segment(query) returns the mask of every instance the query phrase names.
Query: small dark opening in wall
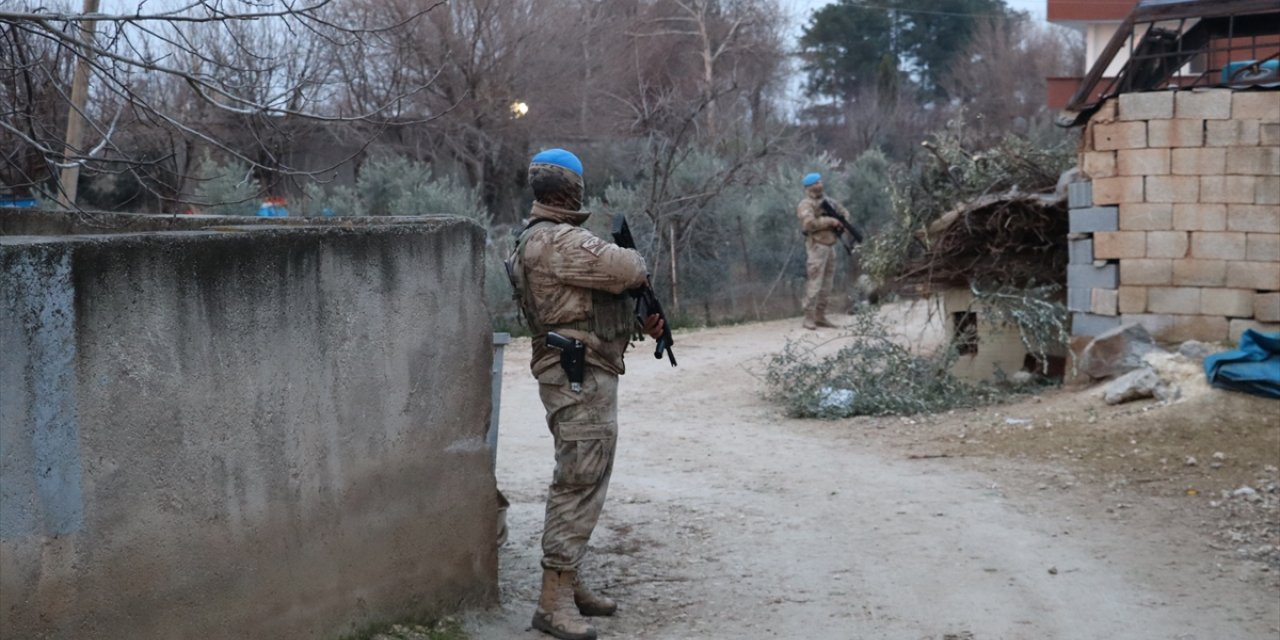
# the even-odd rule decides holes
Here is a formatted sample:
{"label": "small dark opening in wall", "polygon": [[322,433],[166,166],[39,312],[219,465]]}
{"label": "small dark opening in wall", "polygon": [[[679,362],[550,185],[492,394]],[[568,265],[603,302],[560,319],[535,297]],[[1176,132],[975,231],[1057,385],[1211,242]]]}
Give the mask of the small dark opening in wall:
{"label": "small dark opening in wall", "polygon": [[975,312],[967,311],[963,312],[953,312],[953,341],[960,355],[974,355],[978,353],[977,316]]}
{"label": "small dark opening in wall", "polygon": [[1065,376],[1067,360],[1064,356],[1048,355],[1046,360],[1042,360],[1033,354],[1028,353],[1025,357],[1022,370],[1028,372],[1038,375],[1042,375],[1050,379],[1059,380]]}

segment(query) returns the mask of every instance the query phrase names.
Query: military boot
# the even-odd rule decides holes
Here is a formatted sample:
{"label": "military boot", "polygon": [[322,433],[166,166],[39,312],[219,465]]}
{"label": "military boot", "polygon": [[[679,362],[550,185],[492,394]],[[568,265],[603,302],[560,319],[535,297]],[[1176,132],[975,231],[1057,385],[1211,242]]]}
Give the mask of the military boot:
{"label": "military boot", "polygon": [[821,328],[834,328],[835,326],[826,317],[825,312],[827,304],[825,300],[817,303],[814,310],[813,315],[815,326]]}
{"label": "military boot", "polygon": [[581,616],[574,602],[574,587],[576,580],[576,571],[559,571],[544,569],[541,593],[532,622],[532,627],[561,640],[596,640],[597,636],[595,629]]}
{"label": "military boot", "polygon": [[816,330],[818,326],[815,321],[813,312],[807,310],[805,313],[803,324],[802,326],[806,329],[811,330]]}
{"label": "military boot", "polygon": [[616,601],[600,593],[592,591],[583,583],[579,574],[574,583],[574,600],[581,615],[589,617],[600,617],[613,615],[617,608]]}

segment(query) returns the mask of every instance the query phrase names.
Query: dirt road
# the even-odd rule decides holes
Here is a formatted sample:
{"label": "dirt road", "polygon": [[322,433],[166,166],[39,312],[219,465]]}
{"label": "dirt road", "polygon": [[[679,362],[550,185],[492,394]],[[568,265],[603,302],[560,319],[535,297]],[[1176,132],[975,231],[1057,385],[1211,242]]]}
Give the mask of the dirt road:
{"label": "dirt road", "polygon": [[[760,396],[760,383],[751,375],[760,357],[778,349],[784,336],[799,334],[796,320],[679,333],[677,370],[651,358],[643,348],[631,356],[621,387],[619,454],[605,512],[583,574],[621,602],[617,617],[597,621],[602,639],[754,639],[758,638],[951,640],[1090,639],[1192,640],[1276,638],[1280,635],[1280,602],[1274,589],[1240,573],[1202,543],[1194,522],[1181,522],[1156,509],[1128,508],[1118,518],[1103,494],[1078,481],[1065,483],[1071,490],[1049,490],[1013,479],[1070,473],[1027,461],[1014,477],[984,459],[908,457],[912,445],[929,444],[901,418],[825,422],[788,419]],[[528,364],[528,341],[516,341],[506,352],[497,477],[510,501],[510,538],[500,554],[502,608],[469,616],[467,628],[478,639],[543,639],[528,627],[538,588],[543,499],[553,464],[552,447]]]}

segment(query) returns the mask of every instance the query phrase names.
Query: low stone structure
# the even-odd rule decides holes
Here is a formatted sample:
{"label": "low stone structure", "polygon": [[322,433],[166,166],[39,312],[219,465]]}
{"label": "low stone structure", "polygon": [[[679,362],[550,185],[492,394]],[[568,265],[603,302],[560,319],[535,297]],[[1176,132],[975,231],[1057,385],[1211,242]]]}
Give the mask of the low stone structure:
{"label": "low stone structure", "polygon": [[951,373],[963,379],[974,381],[987,381],[1003,377],[1008,377],[1027,369],[1035,369],[1035,359],[1024,344],[1018,327],[993,321],[991,310],[976,300],[971,290],[956,288],[941,292],[940,298],[947,329],[959,353],[951,369]]}
{"label": "low stone structure", "polygon": [[72,216],[0,211],[0,230],[32,235],[0,235],[0,628],[4,638],[334,638],[372,623],[494,602],[497,592],[495,483],[485,439],[490,411],[491,330],[483,296],[482,229],[456,217],[273,222],[238,219]]}
{"label": "low stone structure", "polygon": [[1069,302],[1075,335],[1092,336],[1125,322],[1140,322],[1160,341],[1235,341],[1246,328],[1280,331],[1280,90],[1211,89],[1130,93],[1107,100],[1089,120],[1083,136],[1080,164],[1093,183],[1073,186],[1071,193],[1071,265],[1069,269]]}

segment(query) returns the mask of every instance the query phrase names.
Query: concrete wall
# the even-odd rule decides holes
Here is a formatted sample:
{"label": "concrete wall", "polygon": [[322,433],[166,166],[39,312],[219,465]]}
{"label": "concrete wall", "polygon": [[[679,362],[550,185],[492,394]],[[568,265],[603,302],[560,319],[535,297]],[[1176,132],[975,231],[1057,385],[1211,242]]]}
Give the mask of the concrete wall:
{"label": "concrete wall", "polygon": [[[490,408],[491,331],[483,297],[482,230],[460,218],[411,219],[401,223],[223,227],[206,231],[140,232],[137,218],[96,218],[94,228],[129,232],[100,235],[0,237],[0,638],[333,638],[375,621],[493,601],[496,597],[495,484],[484,439]],[[0,213],[9,228],[41,229],[12,211]]]}
{"label": "concrete wall", "polygon": [[1073,265],[1069,280],[1069,299],[1076,314],[1073,330],[1077,335],[1092,335],[1123,321],[1141,322],[1159,339],[1170,340],[1234,341],[1248,327],[1280,331],[1280,90],[1244,91],[1219,90],[1128,93],[1106,102],[1090,120],[1084,135],[1080,166],[1092,178],[1091,201],[1073,199],[1072,220]]}
{"label": "concrete wall", "polygon": [[1015,326],[1006,326],[994,321],[988,308],[978,303],[969,289],[949,289],[941,295],[945,324],[950,336],[961,336],[965,330],[958,325],[957,314],[972,314],[975,322],[972,328],[975,352],[960,354],[952,365],[951,373],[960,378],[973,381],[990,381],[1001,375],[1010,376],[1022,370],[1029,353],[1022,341],[1020,331]]}

